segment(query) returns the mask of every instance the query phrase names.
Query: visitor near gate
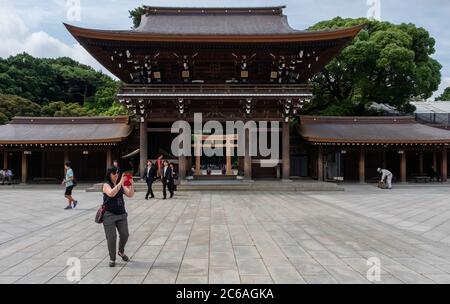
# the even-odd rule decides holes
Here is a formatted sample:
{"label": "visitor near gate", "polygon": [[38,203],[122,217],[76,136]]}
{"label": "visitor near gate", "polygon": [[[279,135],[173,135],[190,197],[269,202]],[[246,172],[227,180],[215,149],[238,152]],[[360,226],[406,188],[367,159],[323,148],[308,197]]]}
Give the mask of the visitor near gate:
{"label": "visitor near gate", "polygon": [[167,160],[164,160],[163,165],[162,175],[163,191],[163,199],[166,199],[167,197],[167,190],[168,190],[170,194],[170,198],[172,198],[174,193],[173,194],[173,190],[171,186],[173,184],[173,180],[172,169],[171,169]]}
{"label": "visitor near gate", "polygon": [[161,155],[156,159],[157,173],[157,178],[160,179],[161,179],[163,167],[163,155]]}
{"label": "visitor near gate", "polygon": [[0,170],[0,178],[2,182],[2,185],[6,184],[5,183],[6,180],[7,182],[7,184],[11,186],[13,174],[11,170],[5,168],[4,170]]}
{"label": "visitor near gate", "polygon": [[150,194],[150,198],[154,198],[155,197],[153,192],[152,189],[153,182],[156,180],[157,176],[157,170],[155,165],[153,165],[152,161],[148,159],[146,169],[145,169],[143,178],[147,185],[147,192],[144,199],[148,200]]}
{"label": "visitor near gate", "polygon": [[[128,262],[129,258],[125,253],[125,248],[129,235],[127,216],[128,216],[125,207],[124,195],[130,198],[134,197],[134,186],[133,179],[128,179],[127,175],[123,174],[119,181],[119,170],[115,167],[111,167],[107,169],[103,186],[103,203],[105,207],[105,212],[103,216],[103,224],[110,258],[109,267],[115,267],[116,255],[117,230],[119,234],[119,246],[117,255],[121,257],[123,261]],[[129,186],[125,186],[126,180],[129,184]]]}
{"label": "visitor near gate", "polygon": [[388,189],[392,189],[392,179],[393,175],[389,170],[385,169],[378,168],[377,171],[377,172],[382,174],[381,181],[386,183],[386,188]]}
{"label": "visitor near gate", "polygon": [[63,181],[62,182],[63,185],[65,185],[65,197],[68,201],[68,205],[63,209],[67,210],[76,208],[78,201],[73,198],[72,195],[73,188],[75,187],[75,181],[73,169],[71,167],[71,163],[70,161],[66,161],[64,166],[65,170],[65,177]]}
{"label": "visitor near gate", "polygon": [[116,168],[117,168],[117,173],[118,171],[119,178],[121,178],[123,172],[122,171],[118,160],[114,160],[112,166]]}
{"label": "visitor near gate", "polygon": [[173,162],[170,162],[169,166],[171,170],[172,178],[169,185],[171,189],[170,189],[172,192],[172,196],[170,197],[173,197],[173,193],[177,190],[175,182],[178,178],[178,176],[175,169],[174,164]]}

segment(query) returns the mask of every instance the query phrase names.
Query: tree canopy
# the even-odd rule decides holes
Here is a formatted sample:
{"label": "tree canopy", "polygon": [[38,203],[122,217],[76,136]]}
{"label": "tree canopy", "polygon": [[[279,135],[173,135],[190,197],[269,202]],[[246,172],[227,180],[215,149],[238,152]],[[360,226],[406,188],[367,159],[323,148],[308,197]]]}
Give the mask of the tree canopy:
{"label": "tree canopy", "polygon": [[436,98],[436,101],[450,101],[450,87],[449,87],[447,88],[446,88],[442,95]]}
{"label": "tree canopy", "polygon": [[28,99],[39,104],[44,104],[51,101],[60,100],[66,102],[76,102],[82,105],[87,99],[95,95],[98,89],[102,87],[114,85],[115,81],[103,73],[99,72],[88,66],[79,63],[69,58],[65,57],[55,59],[43,58],[35,58],[25,53],[4,59],[0,58],[0,93],[7,94],[17,95]]}
{"label": "tree canopy", "polygon": [[0,124],[7,123],[12,117],[17,116],[40,116],[41,112],[41,107],[37,104],[27,99],[14,95],[10,95],[0,94]]}
{"label": "tree canopy", "polygon": [[133,23],[133,27],[136,28],[140,25],[141,20],[141,16],[145,13],[145,9],[144,6],[141,6],[129,11],[129,18],[131,18]]}
{"label": "tree canopy", "polygon": [[[54,59],[35,58],[25,53],[4,59],[0,58],[0,93],[2,97],[0,109],[0,123],[5,123],[17,115],[40,116],[81,116],[104,115],[118,115],[127,113],[126,109],[115,101],[119,83],[108,76],[89,67],[66,57]],[[28,107],[29,111],[24,110]]]}
{"label": "tree canopy", "polygon": [[370,112],[367,107],[373,102],[384,103],[406,112],[413,110],[408,101],[413,98],[428,99],[438,87],[441,80],[441,65],[430,56],[435,52],[435,41],[425,29],[416,27],[413,23],[396,25],[386,22],[364,19],[345,19],[338,17],[332,20],[320,22],[313,26],[308,30],[320,30],[342,28],[362,24],[367,24],[350,45],[344,49],[340,55],[329,63],[325,68],[311,80],[314,87],[315,101],[309,110],[310,113],[326,115],[366,115]]}

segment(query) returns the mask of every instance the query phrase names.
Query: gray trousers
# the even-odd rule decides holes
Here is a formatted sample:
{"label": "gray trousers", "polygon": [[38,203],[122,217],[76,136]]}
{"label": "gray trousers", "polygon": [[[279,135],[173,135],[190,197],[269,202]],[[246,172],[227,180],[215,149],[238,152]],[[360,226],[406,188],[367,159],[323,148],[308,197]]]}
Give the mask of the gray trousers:
{"label": "gray trousers", "polygon": [[116,261],[116,247],[117,237],[116,228],[119,233],[119,252],[124,253],[125,248],[129,235],[127,218],[127,214],[116,215],[107,211],[106,211],[103,218],[103,224],[105,232],[108,248],[109,253],[111,261]]}
{"label": "gray trousers", "polygon": [[392,187],[392,180],[393,176],[394,175],[390,174],[386,177],[386,185],[388,189],[391,189]]}

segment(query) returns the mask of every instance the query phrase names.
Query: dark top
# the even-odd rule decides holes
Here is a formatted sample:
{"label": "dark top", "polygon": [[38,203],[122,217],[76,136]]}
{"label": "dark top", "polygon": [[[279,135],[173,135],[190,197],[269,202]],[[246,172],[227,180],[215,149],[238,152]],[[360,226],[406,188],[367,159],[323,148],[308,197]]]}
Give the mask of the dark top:
{"label": "dark top", "polygon": [[[123,187],[121,187],[117,194],[113,197],[109,197],[107,194],[103,193],[103,201],[105,206],[106,206],[105,210],[114,214],[118,215],[125,214],[126,212],[125,208],[124,193]],[[114,185],[109,184],[113,189]]]}
{"label": "dark top", "polygon": [[157,174],[157,170],[155,165],[153,165],[150,167],[150,171],[148,167],[145,168],[143,179],[148,183],[152,183],[156,178]]}
{"label": "dark top", "polygon": [[169,167],[167,167],[165,174],[164,171],[164,166],[162,170],[163,177],[162,181],[164,182],[162,183],[169,183],[173,182],[174,177],[173,176],[173,172],[171,168]]}

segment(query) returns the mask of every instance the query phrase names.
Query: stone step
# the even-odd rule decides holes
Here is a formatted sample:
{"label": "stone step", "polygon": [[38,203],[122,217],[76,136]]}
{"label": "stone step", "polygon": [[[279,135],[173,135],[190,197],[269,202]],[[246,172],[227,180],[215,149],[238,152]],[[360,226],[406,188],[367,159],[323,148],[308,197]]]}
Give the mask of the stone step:
{"label": "stone step", "polygon": [[[177,191],[266,191],[293,192],[298,191],[302,192],[321,191],[345,191],[342,186],[332,183],[309,181],[289,181],[291,182],[275,181],[271,182],[263,181],[221,180],[223,181],[184,181],[180,184],[177,185]],[[147,185],[142,182],[135,183],[135,192],[147,192]],[[102,187],[102,183],[98,183],[85,190],[88,192],[101,192]],[[159,181],[153,184],[153,191],[162,191],[162,185]]]}

